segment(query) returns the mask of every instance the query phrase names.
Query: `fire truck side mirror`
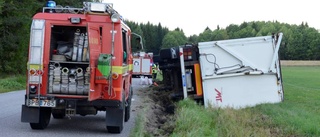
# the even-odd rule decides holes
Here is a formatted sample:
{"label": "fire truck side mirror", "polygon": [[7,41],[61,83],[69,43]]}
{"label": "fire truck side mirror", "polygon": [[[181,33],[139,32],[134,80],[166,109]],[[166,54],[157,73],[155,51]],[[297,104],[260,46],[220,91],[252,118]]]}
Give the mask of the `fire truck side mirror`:
{"label": "fire truck side mirror", "polygon": [[143,41],[141,40],[143,40],[141,36],[140,35],[133,32],[130,33],[132,34],[138,37],[135,39],[137,43],[138,47],[139,48],[136,48],[140,50],[140,47],[142,51],[143,49],[144,51]]}
{"label": "fire truck side mirror", "polygon": [[140,45],[141,39],[142,38],[136,38],[137,43],[139,43]]}
{"label": "fire truck side mirror", "polygon": [[138,46],[137,45],[137,50],[140,50],[141,48],[141,38],[139,36],[137,39],[136,37],[136,42]]}

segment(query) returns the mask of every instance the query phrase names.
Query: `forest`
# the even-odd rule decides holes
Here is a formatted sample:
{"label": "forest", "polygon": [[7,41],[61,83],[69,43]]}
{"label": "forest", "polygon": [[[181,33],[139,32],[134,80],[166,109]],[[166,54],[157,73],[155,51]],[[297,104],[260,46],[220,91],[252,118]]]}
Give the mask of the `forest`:
{"label": "forest", "polygon": [[[302,22],[298,25],[295,24],[281,23],[277,21],[260,21],[244,22],[240,24],[230,24],[225,28],[221,28],[218,26],[215,28],[203,28],[203,31],[197,35],[185,36],[183,29],[178,27],[174,30],[170,30],[159,22],[158,24],[146,23],[141,23],[129,20],[124,22],[131,28],[132,32],[136,33],[142,36],[143,40],[142,41],[146,52],[153,52],[156,56],[161,48],[165,48],[183,45],[187,43],[195,43],[206,41],[220,40],[240,38],[262,36],[271,35],[274,33],[282,32],[284,35],[280,49],[280,60],[320,60],[320,31],[312,27],[309,27],[307,22]],[[30,27],[32,20],[32,16],[36,13],[41,11],[47,0],[0,0],[0,74],[25,74],[28,54],[28,45],[29,41]],[[70,0],[66,1],[60,0],[54,0],[61,5],[66,5],[74,7],[81,7],[83,1],[75,0]],[[131,41],[134,52],[140,50],[135,38]]]}

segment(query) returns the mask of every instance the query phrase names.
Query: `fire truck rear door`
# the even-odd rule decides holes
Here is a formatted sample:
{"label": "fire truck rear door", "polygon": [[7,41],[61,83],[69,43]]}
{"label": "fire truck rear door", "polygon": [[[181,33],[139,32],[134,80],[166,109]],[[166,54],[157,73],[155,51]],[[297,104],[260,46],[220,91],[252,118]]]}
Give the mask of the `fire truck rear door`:
{"label": "fire truck rear door", "polygon": [[96,88],[95,82],[95,78],[96,74],[95,74],[97,67],[97,61],[101,52],[101,48],[102,44],[100,38],[100,29],[99,24],[93,23],[88,23],[87,30],[88,28],[88,34],[89,48],[90,62],[90,82],[89,97],[89,101],[91,101],[102,98],[102,91]]}

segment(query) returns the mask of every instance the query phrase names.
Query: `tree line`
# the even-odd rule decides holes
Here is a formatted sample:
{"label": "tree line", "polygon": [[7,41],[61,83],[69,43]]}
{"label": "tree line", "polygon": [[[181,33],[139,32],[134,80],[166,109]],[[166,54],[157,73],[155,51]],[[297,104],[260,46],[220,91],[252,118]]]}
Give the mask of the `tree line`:
{"label": "tree line", "polygon": [[[217,27],[213,29],[207,27],[199,35],[185,36],[183,29],[178,28],[171,30],[159,23],[155,25],[149,22],[147,23],[137,23],[133,21],[125,21],[134,33],[141,35],[144,46],[144,50],[147,52],[159,53],[160,49],[183,45],[187,43],[196,43],[206,41],[220,40],[270,35],[273,33],[283,32],[284,35],[280,49],[280,59],[289,60],[320,60],[320,36],[319,31],[314,28],[308,26],[308,24],[303,22],[299,25],[293,25],[285,23],[281,23],[276,21],[260,21],[244,22],[239,25],[235,24],[231,24],[224,28]],[[47,0],[0,0],[0,74],[25,74],[28,54],[28,48],[30,31],[30,27],[32,20],[32,16],[36,13],[41,11]],[[61,5],[70,5],[74,7],[81,7],[83,1],[75,0],[70,0],[66,1],[62,0],[54,0]],[[133,40],[132,41],[133,51],[140,51],[137,39],[136,41],[137,36],[132,36]],[[95,2],[100,0],[91,0]]]}
{"label": "tree line", "polygon": [[285,60],[320,60],[320,35],[319,30],[308,26],[308,24],[303,22],[299,25],[292,25],[285,23],[281,23],[277,21],[253,21],[251,22],[244,22],[239,25],[233,24],[228,25],[226,28],[220,28],[218,25],[215,29],[207,28],[209,27],[203,29],[205,30],[198,35],[194,35],[186,37],[182,29],[178,28],[174,30],[168,31],[168,28],[165,27],[161,29],[161,24],[153,25],[149,23],[145,24],[139,24],[130,22],[128,26],[132,26],[132,30],[133,32],[137,31],[143,35],[145,39],[145,46],[147,50],[154,52],[154,54],[158,54],[161,48],[167,48],[186,44],[187,43],[195,43],[207,41],[221,40],[241,38],[263,36],[272,35],[272,34],[281,32],[284,34],[280,48],[279,53],[280,59]]}

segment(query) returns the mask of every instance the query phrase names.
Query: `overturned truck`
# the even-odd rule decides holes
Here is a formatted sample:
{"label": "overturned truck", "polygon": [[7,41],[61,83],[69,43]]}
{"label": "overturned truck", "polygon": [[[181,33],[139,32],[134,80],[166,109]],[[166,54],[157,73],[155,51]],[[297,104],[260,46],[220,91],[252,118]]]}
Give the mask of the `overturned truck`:
{"label": "overturned truck", "polygon": [[223,108],[227,107],[238,108],[242,108],[264,103],[277,103],[283,101],[284,96],[280,63],[278,53],[283,33],[279,33],[275,35],[246,38],[204,42],[193,45],[186,45],[160,50],[159,58],[155,58],[155,62],[159,62],[159,67],[163,72],[164,81],[166,86],[174,91],[172,95],[176,98],[191,98],[203,102],[206,107],[219,107]]}

